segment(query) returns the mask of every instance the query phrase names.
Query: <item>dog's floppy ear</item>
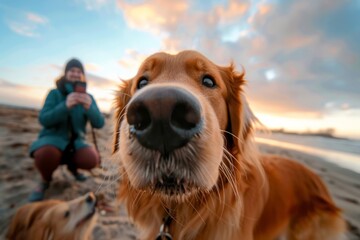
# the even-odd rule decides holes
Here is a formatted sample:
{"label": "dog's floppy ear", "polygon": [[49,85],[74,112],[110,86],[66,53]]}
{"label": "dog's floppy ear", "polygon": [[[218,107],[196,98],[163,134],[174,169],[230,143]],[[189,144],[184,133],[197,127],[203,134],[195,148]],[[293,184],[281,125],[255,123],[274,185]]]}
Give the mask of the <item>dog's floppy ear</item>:
{"label": "dog's floppy ear", "polygon": [[242,150],[240,146],[245,141],[252,129],[253,122],[257,120],[250,108],[243,92],[243,87],[246,83],[244,70],[240,73],[236,71],[233,63],[228,67],[220,67],[220,72],[225,84],[226,84],[228,94],[226,99],[228,111],[228,125],[226,131],[229,132],[227,138],[228,144],[230,148],[237,152]]}
{"label": "dog's floppy ear", "polygon": [[116,94],[115,103],[114,101],[115,109],[115,116],[114,114],[115,120],[115,124],[113,144],[113,149],[112,153],[114,153],[118,150],[119,146],[120,125],[125,113],[125,109],[131,97],[131,92],[132,84],[133,80],[131,78],[130,80],[122,81],[122,82],[119,89]]}

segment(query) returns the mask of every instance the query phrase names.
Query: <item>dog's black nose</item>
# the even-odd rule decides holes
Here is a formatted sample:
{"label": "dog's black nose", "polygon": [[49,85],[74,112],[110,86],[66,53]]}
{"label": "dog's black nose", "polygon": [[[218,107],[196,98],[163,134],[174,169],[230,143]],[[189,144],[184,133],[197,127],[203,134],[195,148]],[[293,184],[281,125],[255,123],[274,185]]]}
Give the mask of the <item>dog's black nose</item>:
{"label": "dog's black nose", "polygon": [[200,132],[202,124],[201,111],[200,103],[193,95],[186,90],[168,86],[149,87],[133,99],[129,104],[127,111],[127,120],[130,126],[130,131],[144,147],[159,151],[163,154],[167,154],[178,148],[184,146],[196,133]]}
{"label": "dog's black nose", "polygon": [[95,196],[91,191],[86,198],[85,201],[88,203],[92,203],[96,201],[96,197]]}

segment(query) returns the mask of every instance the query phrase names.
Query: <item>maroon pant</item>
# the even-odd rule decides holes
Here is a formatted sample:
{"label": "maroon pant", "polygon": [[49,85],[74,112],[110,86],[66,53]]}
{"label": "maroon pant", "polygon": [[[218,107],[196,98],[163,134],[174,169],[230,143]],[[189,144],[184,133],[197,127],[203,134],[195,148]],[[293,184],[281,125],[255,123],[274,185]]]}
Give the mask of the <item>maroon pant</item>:
{"label": "maroon pant", "polygon": [[[44,181],[48,182],[52,180],[52,174],[61,163],[61,160],[63,153],[62,151],[55,147],[50,145],[47,145],[40,148],[34,152],[35,165],[41,174]],[[89,170],[97,166],[100,160],[98,152],[92,147],[85,147],[77,150],[74,154],[71,160],[77,168]]]}

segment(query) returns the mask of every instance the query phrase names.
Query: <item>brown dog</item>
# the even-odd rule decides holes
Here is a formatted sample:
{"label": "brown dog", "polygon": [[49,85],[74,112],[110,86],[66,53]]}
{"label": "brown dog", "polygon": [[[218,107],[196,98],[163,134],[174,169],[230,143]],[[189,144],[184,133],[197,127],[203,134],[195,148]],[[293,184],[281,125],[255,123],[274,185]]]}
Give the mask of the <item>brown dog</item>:
{"label": "brown dog", "polygon": [[74,240],[86,240],[90,238],[97,217],[96,210],[96,199],[93,193],[90,193],[68,202],[57,200],[51,200],[27,204],[18,209],[14,217],[13,218],[7,233],[7,238],[13,240]]}
{"label": "brown dog", "polygon": [[157,53],[149,57],[144,61],[135,77],[128,81],[124,81],[116,99],[116,120],[114,139],[114,155],[122,160],[121,173],[123,178],[120,188],[120,199],[125,201],[129,214],[142,231],[142,238],[152,240],[159,234],[170,236],[177,240],[204,239],[202,240],[220,239],[231,240],[274,239],[279,238],[309,240],[342,239],[345,235],[345,224],[340,211],[333,202],[325,186],[317,175],[299,163],[276,156],[260,156],[254,143],[252,132],[254,117],[247,104],[242,92],[245,82],[243,73],[235,73],[233,65],[226,67],[218,66],[199,53],[192,51],[185,51],[175,55]]}

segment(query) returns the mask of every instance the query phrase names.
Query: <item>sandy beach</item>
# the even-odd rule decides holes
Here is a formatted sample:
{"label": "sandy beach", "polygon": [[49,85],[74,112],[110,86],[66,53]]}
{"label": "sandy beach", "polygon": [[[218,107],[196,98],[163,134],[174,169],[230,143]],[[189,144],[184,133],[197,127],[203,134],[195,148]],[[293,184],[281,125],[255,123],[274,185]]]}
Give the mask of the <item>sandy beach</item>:
{"label": "sandy beach", "polygon": [[[16,209],[26,203],[28,195],[36,185],[40,178],[28,153],[28,146],[36,139],[41,127],[37,121],[38,111],[29,109],[17,108],[0,105],[0,204],[0,240],[4,238],[9,222]],[[56,170],[52,184],[46,194],[47,200],[51,198],[69,200],[90,191],[94,192],[103,196],[110,207],[109,211],[103,212],[99,216],[98,221],[93,233],[93,239],[100,240],[125,239],[123,240],[137,239],[137,231],[129,220],[123,207],[116,201],[118,184],[120,180],[117,170],[118,163],[111,156],[112,129],[111,119],[107,118],[106,127],[96,132],[103,165],[103,169],[95,169],[92,173],[84,172],[90,177],[84,182],[76,182],[63,166]],[[360,239],[360,174],[350,171],[311,155],[296,151],[264,144],[259,144],[262,153],[283,155],[305,164],[319,174],[328,187],[338,206],[343,209],[344,215],[349,225],[349,240]],[[90,130],[87,141],[92,142]]]}

